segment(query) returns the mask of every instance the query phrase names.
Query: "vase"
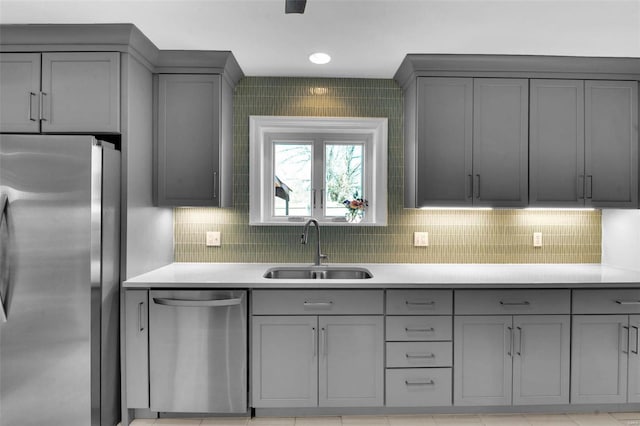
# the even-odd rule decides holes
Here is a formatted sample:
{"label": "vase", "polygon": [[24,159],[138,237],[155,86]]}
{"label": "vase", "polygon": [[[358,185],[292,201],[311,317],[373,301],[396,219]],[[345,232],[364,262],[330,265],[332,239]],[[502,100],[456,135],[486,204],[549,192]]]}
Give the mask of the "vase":
{"label": "vase", "polygon": [[349,223],[358,223],[362,221],[364,215],[364,211],[355,210],[357,211],[350,211],[345,214],[346,221]]}

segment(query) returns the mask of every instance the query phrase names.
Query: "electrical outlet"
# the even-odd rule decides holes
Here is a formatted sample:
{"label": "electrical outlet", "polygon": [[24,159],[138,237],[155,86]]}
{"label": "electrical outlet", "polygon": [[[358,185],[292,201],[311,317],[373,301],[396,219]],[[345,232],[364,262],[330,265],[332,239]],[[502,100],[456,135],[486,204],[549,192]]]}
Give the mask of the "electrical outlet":
{"label": "electrical outlet", "polygon": [[424,247],[429,246],[429,241],[428,232],[414,232],[414,246],[417,247]]}
{"label": "electrical outlet", "polygon": [[543,246],[542,233],[540,232],[534,232],[533,235],[533,247],[541,247]]}
{"label": "electrical outlet", "polygon": [[216,246],[216,247],[221,245],[221,236],[220,232],[216,231],[215,232],[209,231],[207,232],[206,233],[206,246]]}

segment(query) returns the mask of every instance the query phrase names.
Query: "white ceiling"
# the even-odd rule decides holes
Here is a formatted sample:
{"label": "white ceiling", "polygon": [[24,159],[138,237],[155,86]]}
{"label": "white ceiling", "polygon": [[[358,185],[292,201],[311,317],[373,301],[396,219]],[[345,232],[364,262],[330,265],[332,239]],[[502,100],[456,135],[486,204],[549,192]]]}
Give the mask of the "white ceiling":
{"label": "white ceiling", "polygon": [[[47,0],[0,0],[0,23],[133,23],[161,49],[229,50],[233,52],[247,76],[313,76],[391,78],[407,53],[453,53],[606,56],[640,57],[640,0],[308,0],[305,15],[284,15],[284,0],[81,0],[69,1]],[[306,57],[314,51],[325,51],[334,58],[328,65],[312,65]]]}

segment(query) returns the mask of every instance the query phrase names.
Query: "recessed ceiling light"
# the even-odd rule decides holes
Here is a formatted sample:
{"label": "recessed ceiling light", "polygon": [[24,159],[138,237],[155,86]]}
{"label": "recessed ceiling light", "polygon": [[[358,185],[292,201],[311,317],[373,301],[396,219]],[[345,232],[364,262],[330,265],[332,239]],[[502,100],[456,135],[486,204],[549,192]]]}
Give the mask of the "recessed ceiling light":
{"label": "recessed ceiling light", "polygon": [[331,59],[330,55],[327,54],[322,52],[317,52],[310,55],[309,58],[310,61],[315,64],[325,64],[330,63]]}

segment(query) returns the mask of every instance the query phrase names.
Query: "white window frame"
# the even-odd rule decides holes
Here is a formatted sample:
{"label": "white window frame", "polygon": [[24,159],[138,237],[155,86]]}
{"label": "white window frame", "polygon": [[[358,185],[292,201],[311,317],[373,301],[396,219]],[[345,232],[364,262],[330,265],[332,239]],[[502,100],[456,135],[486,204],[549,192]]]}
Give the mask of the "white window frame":
{"label": "white window frame", "polygon": [[[297,226],[314,216],[322,225],[343,226],[387,226],[387,156],[388,122],[387,118],[374,118],[250,116],[249,123],[249,223],[256,226],[265,225]],[[311,216],[297,216],[281,217],[273,216],[274,187],[273,182],[273,142],[283,138],[290,134],[291,140],[313,141],[316,150],[321,149],[324,155],[326,143],[363,143],[364,147],[363,183],[366,192],[363,197],[368,200],[369,205],[362,221],[358,223],[345,222],[344,217],[322,216],[323,206],[312,209]],[[325,164],[319,162],[314,154],[312,178],[318,182],[317,173],[321,173],[323,183],[325,178]]]}

